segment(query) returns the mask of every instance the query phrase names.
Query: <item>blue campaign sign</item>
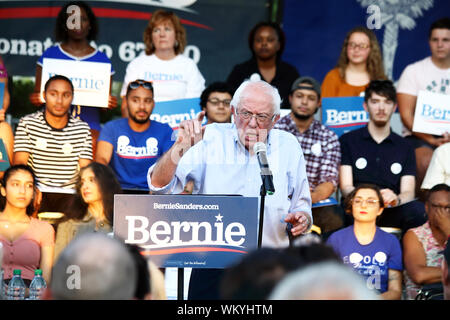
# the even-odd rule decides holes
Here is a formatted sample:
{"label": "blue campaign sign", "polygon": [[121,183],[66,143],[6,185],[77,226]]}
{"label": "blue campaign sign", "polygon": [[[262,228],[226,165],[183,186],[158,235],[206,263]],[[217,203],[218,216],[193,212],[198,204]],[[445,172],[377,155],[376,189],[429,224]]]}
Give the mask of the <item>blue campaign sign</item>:
{"label": "blue campaign sign", "polygon": [[114,235],[122,239],[127,243],[138,245],[145,250],[143,254],[147,255],[159,267],[224,268],[239,259],[245,254],[257,247],[258,198],[254,197],[228,196],[197,196],[175,195],[115,195],[114,204]]}
{"label": "blue campaign sign", "polygon": [[6,171],[10,166],[10,163],[6,149],[2,139],[0,137],[0,172]]}
{"label": "blue campaign sign", "polygon": [[324,207],[325,206],[338,205],[338,204],[337,200],[333,197],[331,197],[326,199],[325,199],[313,204],[312,203],[312,208]]}
{"label": "blue campaign sign", "polygon": [[339,136],[349,131],[363,127],[369,122],[369,114],[364,110],[363,105],[364,97],[337,97],[335,98],[322,98],[322,122]]}
{"label": "blue campaign sign", "polygon": [[200,98],[193,98],[189,99],[185,99],[175,100],[160,102],[156,102],[154,109],[149,119],[168,124],[175,130],[178,129],[180,123],[185,120],[195,119],[201,110],[199,102],[200,102]]}

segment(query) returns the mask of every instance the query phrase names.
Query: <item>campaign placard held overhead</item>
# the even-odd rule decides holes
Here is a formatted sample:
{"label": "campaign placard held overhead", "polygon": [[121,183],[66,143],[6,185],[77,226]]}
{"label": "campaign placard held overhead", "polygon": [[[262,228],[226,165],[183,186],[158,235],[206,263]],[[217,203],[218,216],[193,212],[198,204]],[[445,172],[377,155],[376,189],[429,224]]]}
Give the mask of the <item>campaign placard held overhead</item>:
{"label": "campaign placard held overhead", "polygon": [[41,83],[41,91],[43,93],[45,84],[49,78],[55,75],[63,75],[70,79],[74,87],[74,97],[72,103],[74,105],[108,108],[108,103],[111,74],[111,64],[105,63],[86,61],[76,61],[59,59],[43,58],[43,65]]}
{"label": "campaign placard held overhead", "polygon": [[114,235],[122,239],[126,243],[138,245],[145,250],[143,254],[150,256],[152,261],[159,267],[198,268],[224,268],[239,259],[244,255],[257,247],[258,198],[254,197],[228,196],[197,196],[175,195],[115,195],[114,204]]}
{"label": "campaign placard held overhead", "polygon": [[441,135],[446,132],[450,132],[450,96],[442,94],[426,91],[419,91],[416,106],[413,125],[413,131],[418,132],[436,135]]}
{"label": "campaign placard held overhead", "polygon": [[363,105],[364,99],[363,97],[337,97],[333,98],[322,98],[322,123],[328,127],[340,137],[343,134],[352,130],[360,128],[366,125],[369,120],[369,115],[364,109]]}

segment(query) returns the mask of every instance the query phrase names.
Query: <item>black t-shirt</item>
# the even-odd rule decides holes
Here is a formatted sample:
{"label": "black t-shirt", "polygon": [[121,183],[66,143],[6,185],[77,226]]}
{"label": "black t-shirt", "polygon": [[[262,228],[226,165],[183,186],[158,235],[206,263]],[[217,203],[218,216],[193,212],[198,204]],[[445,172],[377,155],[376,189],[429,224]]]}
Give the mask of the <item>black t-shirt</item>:
{"label": "black t-shirt", "polygon": [[[283,61],[278,61],[276,67],[276,73],[273,79],[270,83],[273,86],[277,88],[282,99],[282,103],[281,104],[282,108],[290,108],[288,96],[289,96],[291,87],[293,83],[300,75],[295,67]],[[256,60],[253,58],[241,64],[237,64],[227,78],[227,83],[231,86],[234,92],[241,84],[244,80],[249,79],[251,75],[255,73],[259,75],[263,81],[264,79],[259,71]]]}
{"label": "black t-shirt", "polygon": [[415,176],[416,172],[416,163],[414,150],[408,141],[391,131],[390,135],[379,144],[370,136],[367,126],[362,128],[348,132],[340,137],[341,151],[342,155],[341,160],[341,165],[350,165],[352,168],[354,186],[364,183],[372,183],[382,188],[389,188],[398,195],[400,192],[400,180],[402,176],[409,175]]}

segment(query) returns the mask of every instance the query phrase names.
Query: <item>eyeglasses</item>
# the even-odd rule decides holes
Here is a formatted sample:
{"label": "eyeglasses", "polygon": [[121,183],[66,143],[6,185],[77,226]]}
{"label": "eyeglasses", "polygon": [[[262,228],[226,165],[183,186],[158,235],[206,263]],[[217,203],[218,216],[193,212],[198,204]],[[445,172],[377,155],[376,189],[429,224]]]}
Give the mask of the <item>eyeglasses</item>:
{"label": "eyeglasses", "polygon": [[226,99],[222,100],[215,98],[211,99],[206,100],[211,104],[216,107],[220,105],[221,104],[223,104],[224,107],[229,107],[231,102],[231,100],[230,99]]}
{"label": "eyeglasses", "polygon": [[442,209],[448,213],[450,213],[450,206],[443,206],[432,203],[430,203],[432,208],[437,210]]}
{"label": "eyeglasses", "polygon": [[273,120],[273,119],[275,115],[269,116],[271,115],[263,114],[254,114],[250,112],[246,111],[237,111],[237,113],[242,119],[247,121],[251,121],[252,118],[255,117],[258,124],[263,125],[267,124],[269,121]]}
{"label": "eyeglasses", "polygon": [[358,206],[362,206],[364,202],[369,207],[375,207],[379,201],[380,200],[374,199],[370,199],[354,198],[353,201],[353,205]]}
{"label": "eyeglasses", "polygon": [[364,50],[370,47],[370,44],[364,43],[359,43],[359,44],[352,42],[348,43],[348,45],[349,49],[354,49],[358,48],[362,50]]}
{"label": "eyeglasses", "polygon": [[149,90],[153,90],[153,88],[152,83],[147,81],[141,80],[137,80],[132,82],[128,84],[129,89],[133,89],[133,90],[138,88],[141,86],[145,89]]}

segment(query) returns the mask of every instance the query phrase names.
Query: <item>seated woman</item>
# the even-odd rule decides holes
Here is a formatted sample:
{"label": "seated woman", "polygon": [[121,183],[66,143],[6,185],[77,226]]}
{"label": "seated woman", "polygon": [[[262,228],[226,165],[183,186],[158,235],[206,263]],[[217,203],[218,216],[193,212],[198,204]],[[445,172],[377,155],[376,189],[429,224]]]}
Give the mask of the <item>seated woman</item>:
{"label": "seated woman", "polygon": [[252,56],[249,60],[234,66],[227,79],[234,92],[244,80],[255,77],[265,81],[277,88],[282,99],[282,108],[290,108],[288,98],[292,84],[300,75],[296,68],[287,62],[280,60],[285,46],[285,35],[279,24],[272,22],[258,22],[252,29],[249,34],[248,43]]}
{"label": "seated woman", "polygon": [[44,279],[49,283],[51,278],[51,270],[53,261],[54,239],[54,229],[49,223],[36,219],[31,216],[34,211],[33,202],[36,192],[36,179],[34,174],[30,167],[23,165],[17,165],[9,167],[5,172],[1,187],[0,208],[0,241],[3,246],[3,266],[5,283],[7,284],[12,277],[14,269],[21,269],[24,281],[28,287],[34,276],[35,269],[42,269]]}
{"label": "seated woman", "polygon": [[114,195],[121,193],[121,187],[113,172],[109,167],[95,162],[93,162],[80,170],[78,183],[76,189],[76,195],[66,211],[66,220],[60,223],[57,228],[55,248],[55,261],[63,249],[78,235],[88,232],[99,232],[108,233],[112,232],[113,215]]}
{"label": "seated woman", "polygon": [[387,79],[385,75],[380,47],[375,34],[370,30],[364,27],[356,27],[349,31],[344,41],[338,62],[336,67],[326,74],[322,84],[322,98],[329,97],[338,97],[359,96],[366,88],[371,80],[376,80]]}
{"label": "seated woman", "polygon": [[338,231],[332,234],[328,239],[327,243],[332,246],[338,255],[342,258],[344,263],[350,265],[360,274],[366,278],[366,284],[369,289],[376,290],[381,294],[381,298],[391,300],[400,299],[402,290],[402,253],[399,241],[394,235],[385,232],[376,226],[376,218],[382,214],[384,207],[384,202],[380,191],[377,186],[369,184],[361,184],[354,189],[348,196],[345,203],[347,213],[352,213],[354,220],[354,224]]}
{"label": "seated woman", "polygon": [[425,209],[428,216],[428,221],[421,226],[408,230],[403,237],[403,243],[405,270],[404,274],[405,278],[406,299],[414,299],[423,285],[434,283],[440,283],[442,274],[441,267],[443,256],[440,252],[445,249],[445,243],[450,235],[450,186],[443,184],[438,184],[430,189],[425,204]]}

